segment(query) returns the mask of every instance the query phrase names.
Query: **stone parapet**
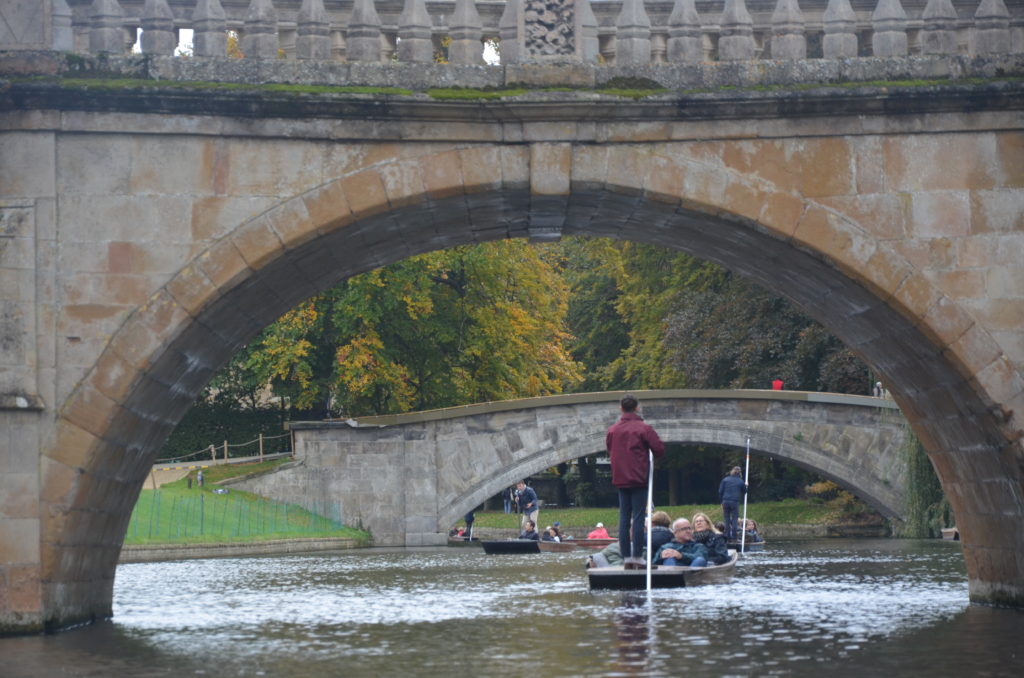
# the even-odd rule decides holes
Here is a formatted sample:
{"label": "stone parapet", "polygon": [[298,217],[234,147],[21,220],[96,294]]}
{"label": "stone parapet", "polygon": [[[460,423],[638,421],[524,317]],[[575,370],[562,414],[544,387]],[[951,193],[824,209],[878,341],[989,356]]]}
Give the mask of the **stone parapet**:
{"label": "stone parapet", "polygon": [[[817,96],[811,85],[836,86],[852,91],[859,84],[883,87],[967,83],[977,86],[980,79],[998,83],[1024,77],[1024,54],[973,56],[961,55],[937,55],[837,60],[807,59],[758,62],[735,61],[619,67],[584,64],[564,65],[525,64],[486,66],[401,63],[382,64],[275,60],[247,61],[226,58],[186,59],[164,56],[75,55],[41,51],[0,51],[0,81],[34,79],[42,86],[51,79],[74,79],[89,97],[115,97],[123,110],[140,87],[148,87],[147,97],[135,97],[151,112],[175,112],[153,107],[152,95],[174,86],[184,100],[189,83],[223,83],[225,87],[202,86],[202,97],[213,99],[244,95],[252,89],[231,86],[295,85],[296,91],[266,89],[266,96],[288,100],[288,109],[300,111],[305,102],[346,92],[304,91],[300,87],[356,87],[391,88],[395,91],[366,92],[362,99],[378,102],[437,89],[502,90],[560,88],[626,91],[643,97],[644,103],[682,94],[697,101],[715,96],[715,90],[758,87],[759,91],[742,96],[772,99],[786,88],[798,88],[792,93],[806,100]],[[473,101],[473,93],[466,93],[460,100]],[[509,92],[502,100],[515,100],[515,92]],[[77,107],[73,101],[54,108]],[[125,81],[104,85],[101,79]],[[274,114],[289,117],[287,109]],[[550,92],[555,99],[565,92]],[[327,114],[321,107],[315,114]],[[687,116],[689,108],[677,114]],[[84,81],[96,79],[94,86]]]}
{"label": "stone parapet", "polygon": [[[610,64],[623,60],[631,64],[740,59],[800,58],[804,51],[811,57],[848,57],[850,48],[859,56],[921,53],[931,48],[922,35],[931,18],[923,0],[887,0],[855,2],[844,20],[842,53],[830,52],[822,33],[829,33],[828,0],[805,0],[799,4],[802,21],[793,21],[792,0],[702,0],[694,4],[699,52],[671,48],[672,19],[688,0],[661,0],[642,2],[567,0],[512,2],[489,0],[473,3],[437,0],[424,3],[426,14],[416,24],[427,31],[436,59],[458,61],[445,45],[467,39],[465,14],[473,4],[473,40],[485,40],[493,44],[492,59],[508,62],[559,59]],[[163,50],[163,42],[146,44],[138,39],[139,29],[150,25],[158,12],[162,21],[168,7],[175,30],[203,29],[194,53],[207,54],[210,5],[224,14],[223,29],[247,40],[246,59],[323,58],[327,49],[332,60],[375,61],[411,58],[408,51],[399,49],[406,0],[385,0],[369,3],[353,0],[323,0],[322,19],[311,23],[304,0],[260,0],[256,3],[214,2],[191,0],[171,0],[147,5],[146,0],[48,0],[37,6],[25,2],[1,11],[12,30],[0,31],[0,48],[66,48],[70,43],[77,51]],[[956,0],[953,5],[957,18],[946,28],[959,50],[972,53],[1024,51],[1024,9],[1020,0]],[[249,15],[253,6],[274,11],[275,21]],[[307,47],[311,36],[331,42],[312,52]],[[455,47],[461,55],[467,46]],[[102,14],[93,5],[103,5]]]}

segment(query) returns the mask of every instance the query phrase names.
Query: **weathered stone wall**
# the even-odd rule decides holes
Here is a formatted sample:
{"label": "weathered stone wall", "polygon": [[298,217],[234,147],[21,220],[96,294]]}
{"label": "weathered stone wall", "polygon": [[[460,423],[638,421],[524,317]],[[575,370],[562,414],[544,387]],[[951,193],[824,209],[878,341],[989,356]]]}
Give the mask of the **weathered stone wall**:
{"label": "weathered stone wall", "polygon": [[[299,422],[293,424],[296,462],[274,473],[234,485],[283,501],[300,503],[309,496],[341,501],[344,521],[370,530],[377,545],[416,545],[444,543],[447,528],[468,511],[513,482],[558,464],[604,450],[605,431],[616,418],[619,392],[538,398],[363,420],[356,426],[343,422]],[[794,463],[834,479],[890,517],[902,516],[907,462],[900,455],[906,423],[891,401],[873,398],[788,392],[724,391],[653,391],[639,393],[645,418],[665,440],[743,449],[749,436],[752,451]]]}
{"label": "weathered stone wall", "polygon": [[[927,449],[959,518],[973,600],[1024,602],[1024,496],[1021,467],[1024,420],[1024,278],[1022,89],[1015,70],[978,82],[674,92],[641,101],[589,91],[536,92],[501,100],[441,101],[424,94],[366,94],[163,85],[158,81],[90,87],[28,78],[30,57],[6,59],[0,106],[0,208],[23,215],[1,235],[0,289],[13,341],[0,348],[5,382],[19,390],[5,401],[2,459],[23,470],[0,481],[0,576],[6,584],[0,597],[0,617],[10,626],[59,625],[109,614],[114,569],[131,507],[161,443],[209,379],[250,337],[296,303],[349,275],[432,249],[508,237],[608,236],[676,247],[730,268],[792,299],[866,359],[884,380]],[[402,533],[430,533],[425,513]],[[18,409],[18,395],[38,397],[34,406]],[[42,65],[63,68],[75,60],[54,57]],[[951,57],[926,63],[968,64]],[[428,477],[414,490],[430,493]]]}

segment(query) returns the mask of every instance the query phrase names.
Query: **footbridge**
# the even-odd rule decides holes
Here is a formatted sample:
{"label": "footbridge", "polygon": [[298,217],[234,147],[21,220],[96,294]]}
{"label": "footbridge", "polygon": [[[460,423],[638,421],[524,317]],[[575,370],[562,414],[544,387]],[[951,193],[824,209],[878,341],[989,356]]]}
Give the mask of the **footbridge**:
{"label": "footbridge", "polygon": [[[622,391],[541,397],[358,420],[292,423],[295,461],[270,474],[234,483],[242,488],[286,502],[340,502],[343,521],[370,529],[376,545],[444,544],[447,529],[466,512],[520,479],[555,465],[605,450],[605,431],[617,418]],[[824,475],[848,489],[891,518],[903,516],[907,462],[901,452],[907,424],[893,401],[879,398],[820,393],[753,390],[662,390],[631,392],[641,400],[643,417],[668,441],[744,449],[749,437],[752,454],[770,455]]]}
{"label": "footbridge", "polygon": [[[110,616],[115,569],[132,508],[162,444],[209,380],[253,336],[296,304],[354,274],[435,249],[506,238],[547,241],[570,235],[613,237],[678,249],[724,266],[790,299],[862,357],[880,377],[927,451],[958,518],[972,601],[1024,605],[1024,13],[1020,0],[621,0],[480,0],[0,0],[0,633],[54,628]],[[421,491],[460,508],[490,491],[483,473],[470,484]],[[378,536],[434,535],[441,517],[432,507],[413,527],[380,527]],[[511,460],[483,467],[516,476],[534,467]],[[194,36],[189,57],[172,55],[186,29]],[[500,63],[484,64],[484,43],[497,44]],[[599,448],[580,431],[579,453]],[[590,422],[600,431],[607,421],[595,411]],[[417,466],[402,481],[416,490]],[[896,506],[872,489],[880,506]]]}

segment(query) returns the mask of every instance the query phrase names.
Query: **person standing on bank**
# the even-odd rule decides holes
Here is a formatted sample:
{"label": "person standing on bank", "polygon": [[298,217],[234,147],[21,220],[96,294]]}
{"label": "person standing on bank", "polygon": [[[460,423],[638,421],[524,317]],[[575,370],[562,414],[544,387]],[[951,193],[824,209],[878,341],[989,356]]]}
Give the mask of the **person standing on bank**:
{"label": "person standing on bank", "polygon": [[527,486],[523,480],[519,480],[517,484],[519,503],[522,514],[522,525],[529,521],[536,525],[539,512],[539,507],[538,498],[535,491],[531,487]]}
{"label": "person standing on bank", "polygon": [[606,437],[606,445],[611,461],[613,485],[618,489],[619,501],[619,543],[621,554],[627,564],[639,562],[644,546],[644,516],[646,507],[648,476],[650,468],[649,452],[656,458],[663,458],[665,451],[664,444],[651,426],[645,423],[637,411],[639,404],[634,396],[625,394],[620,401],[621,416],[618,421],[609,428]]}
{"label": "person standing on bank", "polygon": [[739,504],[746,490],[746,484],[741,476],[742,472],[740,466],[736,466],[721,480],[719,488],[719,497],[723,512],[725,524],[725,537],[728,542],[739,538],[738,526]]}

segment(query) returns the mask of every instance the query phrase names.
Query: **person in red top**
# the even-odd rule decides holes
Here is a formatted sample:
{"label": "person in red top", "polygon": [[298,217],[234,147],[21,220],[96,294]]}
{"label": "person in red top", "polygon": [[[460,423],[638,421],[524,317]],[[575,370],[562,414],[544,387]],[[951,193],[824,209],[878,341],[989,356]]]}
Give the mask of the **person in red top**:
{"label": "person in red top", "polygon": [[783,386],[784,382],[781,379],[777,378],[772,381],[772,390],[783,390]]}
{"label": "person in red top", "polygon": [[664,444],[651,426],[645,423],[637,411],[639,404],[634,396],[625,394],[620,401],[621,416],[618,421],[609,428],[606,437],[606,445],[611,461],[613,485],[619,490],[619,540],[621,553],[627,564],[636,562],[642,555],[644,532],[644,515],[649,468],[649,451],[656,458],[664,457]]}
{"label": "person in red top", "polygon": [[609,535],[602,522],[598,522],[594,530],[587,534],[587,539],[608,539]]}

